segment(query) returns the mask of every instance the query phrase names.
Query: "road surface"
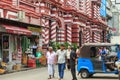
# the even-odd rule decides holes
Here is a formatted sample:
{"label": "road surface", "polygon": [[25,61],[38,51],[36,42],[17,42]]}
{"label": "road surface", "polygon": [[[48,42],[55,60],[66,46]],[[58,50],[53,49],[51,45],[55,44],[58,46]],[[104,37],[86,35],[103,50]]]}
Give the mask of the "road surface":
{"label": "road surface", "polygon": [[[39,68],[30,70],[17,72],[3,75],[0,75],[0,80],[48,80],[47,77],[48,79],[47,68],[48,67],[43,67],[45,68]],[[118,80],[118,76],[114,74],[96,74],[92,77],[94,78],[85,79],[81,79],[80,76],[77,76],[78,80]],[[71,74],[69,70],[65,70],[65,73],[64,80],[72,80]],[[58,80],[58,76],[57,67],[56,68],[55,78],[53,79],[50,80]]]}

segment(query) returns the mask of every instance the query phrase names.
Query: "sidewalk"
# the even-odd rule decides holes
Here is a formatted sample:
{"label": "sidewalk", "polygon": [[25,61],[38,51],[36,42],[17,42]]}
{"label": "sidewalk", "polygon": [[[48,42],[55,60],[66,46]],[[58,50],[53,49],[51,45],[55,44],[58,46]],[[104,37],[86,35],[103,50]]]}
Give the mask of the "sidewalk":
{"label": "sidewalk", "polygon": [[35,68],[23,68],[20,70],[12,70],[5,73],[6,74],[17,72],[29,70],[33,69],[37,69]]}
{"label": "sidewalk", "polygon": [[42,66],[35,68],[31,68],[23,67],[19,70],[12,70],[7,72],[3,74],[0,75],[8,74],[16,72],[25,71],[29,70],[34,69],[45,67],[47,66]]}

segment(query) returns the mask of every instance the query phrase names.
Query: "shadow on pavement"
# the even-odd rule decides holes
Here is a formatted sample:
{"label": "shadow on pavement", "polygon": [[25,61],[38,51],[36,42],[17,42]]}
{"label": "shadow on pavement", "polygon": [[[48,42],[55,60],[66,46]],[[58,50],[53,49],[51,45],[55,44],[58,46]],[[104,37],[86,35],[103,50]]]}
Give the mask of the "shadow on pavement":
{"label": "shadow on pavement", "polygon": [[103,80],[107,79],[108,80],[108,79],[113,80],[118,79],[118,77],[106,76],[94,76],[89,79],[99,79]]}

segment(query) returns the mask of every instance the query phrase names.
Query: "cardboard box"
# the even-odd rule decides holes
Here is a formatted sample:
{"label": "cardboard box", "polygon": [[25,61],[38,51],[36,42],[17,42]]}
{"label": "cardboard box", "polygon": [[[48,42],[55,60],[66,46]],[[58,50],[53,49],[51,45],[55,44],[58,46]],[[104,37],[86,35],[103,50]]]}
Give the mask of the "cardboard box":
{"label": "cardboard box", "polygon": [[48,64],[47,63],[47,60],[45,56],[43,56],[41,57],[42,61],[41,64],[44,65]]}
{"label": "cardboard box", "polygon": [[21,70],[21,64],[17,64],[13,66],[13,69],[16,70]]}
{"label": "cardboard box", "polygon": [[27,56],[25,54],[22,59],[22,64],[27,65]]}

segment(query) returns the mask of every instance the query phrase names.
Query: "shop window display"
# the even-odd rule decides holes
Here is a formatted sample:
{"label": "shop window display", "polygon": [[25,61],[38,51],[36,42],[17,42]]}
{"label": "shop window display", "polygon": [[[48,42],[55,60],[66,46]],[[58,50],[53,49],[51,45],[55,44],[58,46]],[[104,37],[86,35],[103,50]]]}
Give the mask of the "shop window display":
{"label": "shop window display", "polygon": [[7,36],[3,36],[3,49],[9,49],[9,36],[5,35]]}
{"label": "shop window display", "polygon": [[2,58],[2,35],[0,33],[0,58]]}
{"label": "shop window display", "polygon": [[24,55],[23,53],[23,57],[22,61],[23,59],[23,64],[27,64],[28,67],[40,67],[41,64],[46,64],[46,60],[44,54],[43,56],[43,52],[42,47],[39,46],[39,36],[32,36],[28,37],[23,37],[22,40],[22,47]]}
{"label": "shop window display", "polygon": [[13,47],[12,60],[16,60],[17,63],[21,63],[22,54],[21,41],[21,37],[19,36],[13,36],[13,41],[12,39],[13,44],[12,42],[13,46],[12,44]]}
{"label": "shop window display", "polygon": [[3,39],[2,37],[3,41],[2,39],[3,49],[3,61],[7,63],[8,61],[9,63],[9,35],[3,35]]}

